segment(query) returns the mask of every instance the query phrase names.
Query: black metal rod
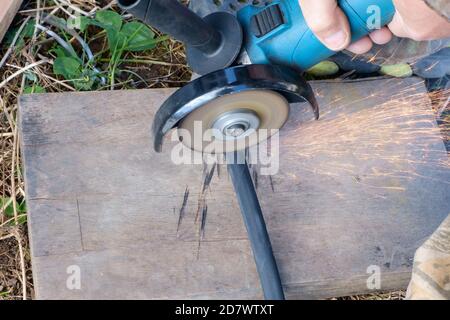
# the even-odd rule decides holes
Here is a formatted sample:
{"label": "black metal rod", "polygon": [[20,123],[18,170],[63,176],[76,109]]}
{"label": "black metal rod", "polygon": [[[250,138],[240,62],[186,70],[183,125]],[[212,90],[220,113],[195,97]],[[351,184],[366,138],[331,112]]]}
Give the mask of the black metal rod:
{"label": "black metal rod", "polygon": [[251,245],[265,299],[268,300],[285,300],[279,273],[264,219],[252,179],[247,164],[228,164],[228,171],[231,177],[240,207],[243,218]]}
{"label": "black metal rod", "polygon": [[118,0],[118,3],[121,8],[129,12],[139,19],[148,24],[182,42],[186,45],[197,49],[206,54],[212,54],[218,50],[222,44],[222,38],[220,33],[208,24],[200,17],[176,0]]}

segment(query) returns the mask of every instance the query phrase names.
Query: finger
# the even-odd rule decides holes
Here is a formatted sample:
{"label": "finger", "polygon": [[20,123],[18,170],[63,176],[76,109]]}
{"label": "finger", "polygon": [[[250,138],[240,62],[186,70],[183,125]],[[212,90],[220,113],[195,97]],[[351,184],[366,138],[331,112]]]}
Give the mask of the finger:
{"label": "finger", "polygon": [[338,6],[336,0],[298,0],[302,9],[303,14],[308,25],[316,36],[330,49],[334,51],[338,51],[342,50],[348,46],[351,40],[351,36],[349,24],[346,16]]}
{"label": "finger", "polygon": [[450,36],[450,22],[433,10],[422,0],[393,0],[397,11],[392,22],[388,26],[392,33],[399,37],[404,37],[419,41],[425,41],[446,38]]}
{"label": "finger", "polygon": [[384,28],[377,30],[376,30],[369,34],[370,39],[375,43],[379,45],[383,45],[386,44],[391,41],[393,36],[391,32],[388,28],[384,27]]}
{"label": "finger", "polygon": [[367,36],[349,45],[346,49],[351,52],[355,54],[362,54],[368,52],[373,47],[373,43],[369,37]]}
{"label": "finger", "polygon": [[401,16],[397,11],[394,16],[392,21],[391,22],[388,26],[391,32],[398,37],[408,37],[410,36],[410,32],[406,29],[405,24]]}

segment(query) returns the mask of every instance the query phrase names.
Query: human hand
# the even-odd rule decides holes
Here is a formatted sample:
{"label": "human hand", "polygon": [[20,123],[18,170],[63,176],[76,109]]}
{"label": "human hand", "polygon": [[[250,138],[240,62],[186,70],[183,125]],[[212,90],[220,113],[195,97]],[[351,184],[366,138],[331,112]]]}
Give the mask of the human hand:
{"label": "human hand", "polygon": [[299,0],[299,2],[308,25],[319,39],[331,50],[338,51],[345,49],[357,54],[361,54],[370,50],[374,43],[382,45],[388,43],[392,38],[393,34],[399,37],[409,38],[418,41],[432,40],[450,37],[450,23],[427,5],[423,0],[393,0],[397,11],[392,22],[386,27],[374,31],[367,36],[351,44],[351,36],[349,24],[347,18],[343,12],[338,6],[336,0]]}
{"label": "human hand", "polygon": [[398,37],[404,37],[419,41],[435,40],[450,37],[450,22],[438,13],[432,9],[422,0],[394,0],[394,2],[397,12],[392,22],[388,26],[391,32]]}

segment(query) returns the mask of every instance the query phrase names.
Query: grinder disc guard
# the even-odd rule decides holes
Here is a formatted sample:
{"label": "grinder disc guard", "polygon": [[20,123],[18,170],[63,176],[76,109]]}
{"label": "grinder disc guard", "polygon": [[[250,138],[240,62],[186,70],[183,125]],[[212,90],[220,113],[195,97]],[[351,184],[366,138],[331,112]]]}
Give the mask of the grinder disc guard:
{"label": "grinder disc guard", "polygon": [[[161,153],[163,138],[173,127],[180,127],[190,131],[194,121],[200,121],[210,127],[227,131],[235,129],[239,131],[245,130],[245,122],[253,128],[278,129],[283,125],[287,117],[288,103],[309,102],[317,119],[319,115],[318,105],[311,87],[299,74],[289,68],[273,65],[242,65],[213,72],[192,81],[180,89],[167,99],[156,113],[152,129],[155,150]],[[238,118],[243,119],[244,127],[227,126],[227,124],[235,124]],[[256,99],[252,104],[249,99],[252,95]],[[209,106],[213,106],[213,111],[205,108]],[[235,113],[230,118],[229,112]],[[204,151],[202,147],[195,150]],[[204,107],[204,111],[197,110]],[[190,143],[185,143],[193,147]]]}

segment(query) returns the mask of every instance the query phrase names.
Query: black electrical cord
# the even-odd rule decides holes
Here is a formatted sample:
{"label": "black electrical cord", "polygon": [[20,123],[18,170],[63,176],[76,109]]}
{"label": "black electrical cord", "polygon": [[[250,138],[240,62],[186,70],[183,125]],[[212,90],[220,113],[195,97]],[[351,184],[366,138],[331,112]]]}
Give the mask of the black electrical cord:
{"label": "black electrical cord", "polygon": [[234,164],[228,164],[228,171],[231,177],[240,207],[251,245],[265,299],[268,300],[283,300],[285,299],[279,273],[273,252],[270,240],[262,212],[251,176],[247,164]]}

